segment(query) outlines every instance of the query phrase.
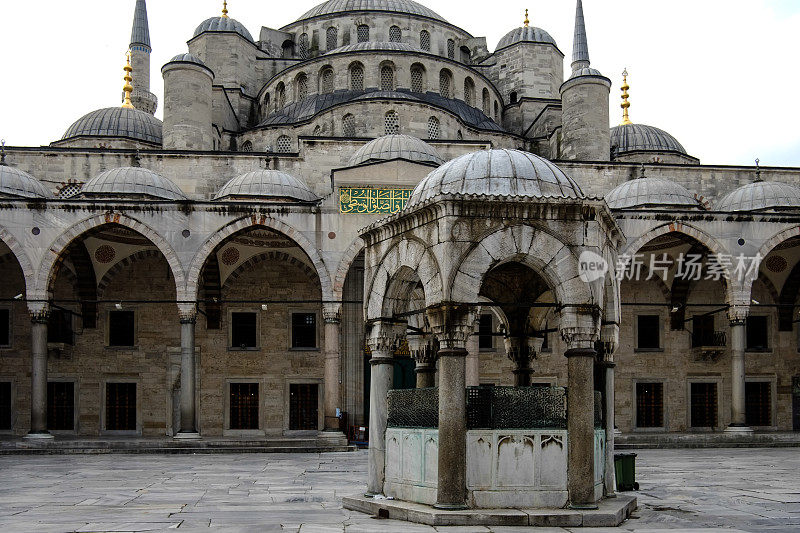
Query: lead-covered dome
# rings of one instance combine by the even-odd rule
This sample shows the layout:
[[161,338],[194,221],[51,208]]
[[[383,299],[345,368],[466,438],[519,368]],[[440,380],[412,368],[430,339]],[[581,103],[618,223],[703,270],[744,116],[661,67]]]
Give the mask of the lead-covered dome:
[[231,199],[243,199],[250,200],[257,198],[275,200],[281,199],[305,201],[309,202],[318,200],[317,196],[302,181],[287,173],[275,170],[258,170],[245,173],[234,178],[224,185],[216,195],[214,200]]
[[62,137],[61,141],[82,137],[101,137],[124,138],[162,146],[162,122],[153,116],[137,109],[118,107],[95,110],[83,116],[70,126]]
[[627,152],[638,151],[667,152],[677,152],[684,155],[688,155],[683,146],[669,133],[656,127],[639,124],[627,124],[611,128],[611,144],[612,150],[619,154]]
[[255,42],[251,34],[243,24],[234,19],[227,17],[218,16],[210,18],[201,23],[196,29],[194,33],[193,38],[207,32],[232,32],[237,33],[251,42]]
[[715,210],[730,212],[748,212],[778,210],[800,209],[800,187],[780,182],[760,181],[737,188],[724,197],[715,205]]
[[343,13],[359,11],[372,11],[398,13],[416,15],[446,22],[442,17],[430,9],[418,3],[411,0],[329,0],[311,9],[297,20],[300,21],[320,16],[338,13]]
[[0,164],[0,196],[7,198],[52,198],[53,194],[39,181],[29,174],[21,170]]
[[496,50],[502,49],[517,43],[524,42],[551,44],[557,47],[555,39],[547,32],[540,28],[529,26],[516,28],[508,33],[498,42]]
[[421,52],[423,51],[409,44],[400,42],[370,41],[366,42],[358,43],[343,46],[325,53],[328,54],[349,53],[361,51],[380,51],[413,52]]
[[169,62],[170,63],[176,62],[187,63],[191,63],[199,65],[203,67],[208,68],[204,62],[199,58],[190,53],[182,53],[173,57]]
[[357,150],[348,162],[351,167],[368,161],[383,160],[390,160],[400,158],[418,162],[433,163],[440,166],[444,161],[437,151],[429,144],[413,136],[396,134],[383,136],[369,142]]
[[464,155],[448,162],[432,172],[416,186],[407,204],[406,209],[420,204],[432,198],[446,194],[536,198],[564,198],[577,199],[585,197],[578,184],[568,176],[556,165],[545,159],[530,153],[518,150],[497,149],[474,152]]
[[187,200],[186,196],[176,184],[167,178],[147,169],[136,167],[120,167],[103,172],[86,183],[81,191],[80,195],[89,198],[135,198],[165,200]]
[[694,194],[684,187],[676,182],[660,178],[639,178],[623,183],[608,193],[604,198],[611,209],[624,209],[642,207],[665,207],[698,208],[702,207]]

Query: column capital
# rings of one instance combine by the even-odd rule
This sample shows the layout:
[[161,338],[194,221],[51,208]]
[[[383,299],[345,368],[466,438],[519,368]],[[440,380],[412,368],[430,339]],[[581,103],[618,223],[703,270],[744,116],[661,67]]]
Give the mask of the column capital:
[[444,304],[438,307],[427,310],[427,316],[433,333],[439,341],[441,351],[448,348],[456,348],[466,350],[467,341],[474,331],[477,318],[475,309],[463,304]]
[[560,328],[561,337],[567,345],[568,351],[575,349],[590,349],[594,351],[595,342],[600,338],[600,308],[594,305],[566,305],[559,308],[560,322]]
[[608,323],[603,323],[601,327],[600,336],[600,341],[603,345],[604,349],[604,360],[608,362],[613,362],[613,357],[614,353],[619,346],[619,335],[620,331],[619,324],[615,322],[610,322]]
[[40,323],[47,324],[48,322],[51,310],[48,302],[28,302],[28,308],[30,317],[32,323]]
[[197,306],[196,302],[182,302],[178,304],[179,317],[181,323],[195,323],[197,315]]
[[438,350],[438,342],[432,335],[416,335],[407,337],[409,350],[418,367],[428,366],[434,364]]
[[341,303],[327,303],[323,304],[323,319],[326,324],[337,324],[341,323],[341,311],[342,307]]
[[537,358],[544,342],[544,337],[528,337],[524,338],[518,337],[504,337],[504,343],[507,356],[511,361],[515,363],[518,369],[523,368],[527,368],[531,362]]
[[727,314],[731,325],[743,325],[745,324],[750,311],[750,305],[733,305],[729,307]]
[[403,322],[386,319],[377,319],[366,324],[367,334],[366,342],[372,353],[373,359],[378,358],[391,358],[399,346],[406,333],[407,323]]

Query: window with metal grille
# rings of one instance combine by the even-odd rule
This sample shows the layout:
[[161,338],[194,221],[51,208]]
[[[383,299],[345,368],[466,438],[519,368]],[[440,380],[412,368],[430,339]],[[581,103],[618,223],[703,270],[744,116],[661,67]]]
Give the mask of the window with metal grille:
[[291,138],[288,136],[283,135],[278,138],[276,142],[276,151],[282,153],[289,153],[292,151],[292,147]]
[[326,31],[326,43],[327,51],[332,51],[338,47],[338,32],[337,28],[333,27],[329,27]]
[[451,59],[454,59],[455,55],[455,41],[452,39],[448,39],[447,44],[447,57]]
[[52,309],[48,321],[48,327],[47,331],[49,343],[56,343],[73,344],[72,313],[58,309]]
[[253,150],[253,145],[251,141],[245,141],[242,145],[242,152],[252,152]]
[[346,137],[355,137],[355,132],[356,128],[355,123],[355,118],[353,114],[348,114],[343,117],[343,135]]
[[717,388],[717,383],[690,383],[691,418],[690,423],[692,427],[696,427],[713,428],[717,426],[718,401]]
[[359,25],[357,28],[357,42],[359,43],[368,42],[370,38],[370,30],[369,26],[365,25]]
[[118,310],[109,312],[109,347],[133,347],[135,344],[135,316],[134,311],[122,311]]
[[232,348],[248,349],[257,348],[258,345],[257,316],[256,312],[231,312],[230,336]]
[[364,91],[364,73],[363,66],[359,65],[354,65],[350,67],[350,86],[351,90],[356,91]]
[[303,33],[299,38],[298,45],[298,50],[299,54],[302,59],[308,59],[309,55],[309,39],[307,34]]
[[75,429],[74,425],[75,407],[74,382],[48,382],[47,387],[47,427],[49,430],[62,431],[71,431]]
[[399,134],[399,118],[398,114],[394,111],[388,111],[385,116],[385,135]]
[[278,109],[284,108],[286,103],[285,86],[281,81],[278,86],[276,90],[276,104]]
[[482,92],[482,108],[483,112],[487,117],[491,117],[491,112],[490,95],[488,89],[484,88]]
[[479,350],[491,350],[494,348],[493,325],[493,314],[483,314],[480,316],[478,329],[479,333]]
[[290,430],[317,430],[319,422],[318,419],[318,384],[290,384]]
[[551,333],[548,322],[545,322],[543,329],[545,330],[542,333],[543,341],[541,349],[542,352],[552,352],[552,347],[550,339]]
[[234,430],[255,430],[259,429],[259,383],[230,383],[229,414],[229,429]]
[[106,411],[105,415],[106,426],[106,430],[113,431],[133,431],[137,430],[136,417],[137,387],[135,383],[106,383]]
[[398,26],[394,25],[390,27],[389,34],[389,42],[401,42],[402,38],[402,34],[401,30]]
[[423,29],[420,33],[420,48],[425,51],[430,51],[431,49],[430,33]]
[[5,347],[11,346],[11,310],[7,308],[3,309],[0,309],[0,346]]
[[440,134],[440,124],[439,120],[435,117],[430,117],[428,121],[428,139],[434,140],[439,138]]
[[746,425],[751,426],[772,426],[771,382],[745,382],[745,403]]
[[424,73],[422,68],[419,66],[413,66],[410,71],[411,79],[411,91],[419,93],[423,92]]
[[324,94],[332,93],[334,90],[334,71],[331,69],[325,69],[321,76],[321,92]]
[[292,348],[317,348],[317,322],[315,313],[292,313]]
[[296,101],[305,99],[308,95],[308,79],[305,74],[301,74],[296,78],[297,96]]
[[474,106],[475,94],[475,89],[473,81],[469,78],[466,78],[464,84],[464,100],[466,104],[470,106]]
[[388,66],[383,66],[381,69],[381,91],[394,91],[395,88],[394,83],[394,71],[392,67]]
[[0,382],[0,431],[10,431],[12,428],[12,407],[11,386],[11,382]]
[[637,315],[637,326],[636,337],[637,341],[636,350],[656,350],[661,348],[660,337],[660,319],[658,315]]
[[746,322],[746,349],[750,351],[769,351],[769,342],[768,321],[766,316],[748,316]]
[[658,428],[664,426],[664,422],[663,387],[663,383],[655,382],[657,383],[636,383],[636,426],[639,428]]
[[71,181],[62,187],[61,187],[58,193],[58,197],[62,199],[70,198],[80,193],[82,188],[83,184]]
[[445,98],[451,98],[451,76],[448,72],[444,70],[440,72],[439,89],[440,95]]

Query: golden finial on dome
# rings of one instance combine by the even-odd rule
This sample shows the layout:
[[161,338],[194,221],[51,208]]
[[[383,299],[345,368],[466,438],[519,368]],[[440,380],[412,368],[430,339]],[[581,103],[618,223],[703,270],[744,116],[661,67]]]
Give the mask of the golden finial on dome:
[[222,17],[224,18],[228,18],[227,0],[224,0],[223,3]]
[[128,109],[135,109],[131,101],[131,94],[133,91],[132,81],[133,81],[131,74],[133,70],[131,63],[131,53],[129,49],[126,55],[127,61],[124,68],[125,74],[124,79],[125,83],[123,88],[124,94],[124,101],[121,107]]
[[525,14],[524,27],[528,27],[530,22],[529,19],[529,12],[527,8],[525,11]]
[[623,84],[621,88],[622,94],[622,102],[621,106],[623,110],[623,120],[621,125],[631,125],[632,123],[629,118],[629,112],[630,102],[628,101],[629,95],[628,91],[630,87],[627,82],[628,73],[626,68],[623,72]]

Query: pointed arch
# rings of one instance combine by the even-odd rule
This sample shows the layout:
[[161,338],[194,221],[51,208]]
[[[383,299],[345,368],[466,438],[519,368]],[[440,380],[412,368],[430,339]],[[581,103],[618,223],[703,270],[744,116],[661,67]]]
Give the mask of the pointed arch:
[[8,247],[18,263],[22,271],[25,284],[26,292],[30,291],[34,278],[35,273],[32,262],[25,250],[16,238],[4,227],[0,227],[0,240]]
[[364,249],[364,241],[358,236],[348,247],[345,251],[340,260],[335,274],[333,280],[333,285],[332,289],[335,300],[341,301],[343,297],[344,286],[347,275],[353,262],[356,258]]

